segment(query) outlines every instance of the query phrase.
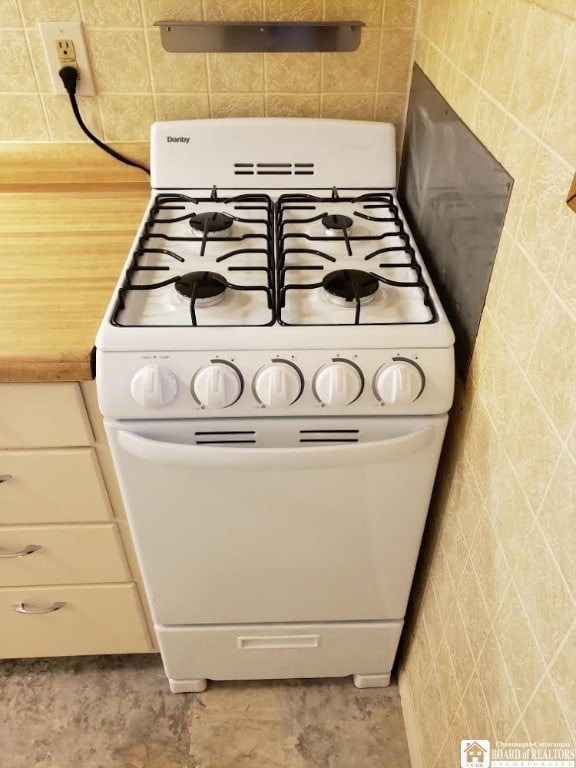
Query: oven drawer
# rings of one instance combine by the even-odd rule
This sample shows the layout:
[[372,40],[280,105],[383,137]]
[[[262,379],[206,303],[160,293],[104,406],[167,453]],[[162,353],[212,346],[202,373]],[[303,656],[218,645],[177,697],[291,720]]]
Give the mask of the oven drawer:
[[[92,654],[145,652],[151,649],[136,590],[133,584],[114,585],[80,586],[0,589],[0,658],[14,658]],[[21,605],[31,613],[20,613],[14,609]],[[63,607],[57,608],[57,603],[64,603]]]
[[111,510],[95,452],[92,448],[75,448],[75,449],[0,451],[0,474],[7,479],[0,484],[0,524],[10,524],[76,522],[105,520],[111,518]]
[[0,587],[51,584],[71,584],[127,581],[130,577],[125,562],[115,525],[111,523],[100,525],[62,526],[0,527]]
[[354,674],[390,673],[402,628],[402,622],[354,623],[247,625],[191,627],[156,627],[166,673],[173,680],[183,680],[195,678],[219,679],[260,679],[314,677],[336,677]]
[[14,384],[5,383],[0,384],[0,448],[17,448],[71,446],[86,446],[92,443],[93,439],[78,383],[56,383]]

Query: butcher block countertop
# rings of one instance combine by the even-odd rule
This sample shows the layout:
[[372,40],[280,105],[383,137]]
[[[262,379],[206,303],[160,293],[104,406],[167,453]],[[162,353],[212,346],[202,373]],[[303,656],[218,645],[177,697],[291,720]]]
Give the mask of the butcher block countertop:
[[19,147],[11,148],[8,157],[4,146],[0,153],[0,382],[79,381],[92,379],[91,359],[97,330],[133,240],[150,193],[149,181],[143,173],[120,165],[104,156],[104,161],[82,146],[83,157],[90,160],[71,169],[62,164],[63,158],[74,154],[69,144],[66,153],[50,153],[50,144],[38,149],[36,158]]

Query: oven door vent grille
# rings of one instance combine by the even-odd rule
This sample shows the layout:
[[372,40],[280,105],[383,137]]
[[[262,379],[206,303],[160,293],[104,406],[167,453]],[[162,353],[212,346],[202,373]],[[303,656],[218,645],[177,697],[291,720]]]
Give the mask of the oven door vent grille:
[[198,431],[194,433],[196,445],[252,445],[256,443],[256,432],[253,430],[220,430],[216,431]]
[[332,429],[328,429],[308,430],[304,429],[300,431],[300,438],[299,442],[304,444],[319,443],[329,444],[340,443],[358,443],[360,440],[360,429],[344,429],[340,430]]
[[234,174],[237,175],[298,175],[315,175],[315,163],[300,163],[296,162],[292,163],[281,162],[277,163],[261,163],[239,162],[234,164]]

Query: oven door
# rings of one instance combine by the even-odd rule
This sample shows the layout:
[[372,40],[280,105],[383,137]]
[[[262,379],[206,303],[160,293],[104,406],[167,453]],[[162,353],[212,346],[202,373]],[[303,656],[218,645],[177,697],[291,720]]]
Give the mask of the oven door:
[[[223,438],[218,445],[206,445],[196,436],[210,434],[205,422],[191,421],[107,422],[106,427],[154,620],[162,625],[402,619],[404,615],[448,416],[439,417],[355,419],[367,428],[354,430],[372,439],[344,443],[300,442],[298,447],[274,447],[251,440],[231,445]],[[287,426],[300,434],[317,434],[302,420],[258,419],[258,430],[277,435]],[[246,430],[240,420],[232,420],[235,434],[255,434],[254,420]]]

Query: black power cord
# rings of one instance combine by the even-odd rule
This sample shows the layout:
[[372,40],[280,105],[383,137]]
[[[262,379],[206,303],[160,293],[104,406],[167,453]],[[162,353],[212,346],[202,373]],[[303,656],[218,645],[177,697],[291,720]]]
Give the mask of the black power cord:
[[73,66],[65,66],[59,70],[59,75],[69,96],[72,109],[78,123],[84,134],[100,148],[108,154],[120,161],[130,166],[138,168],[150,175],[149,169],[143,165],[124,156],[120,153],[108,146],[99,139],[88,129],[83,120],[78,107],[76,96],[76,86],[78,79],[78,70]]

